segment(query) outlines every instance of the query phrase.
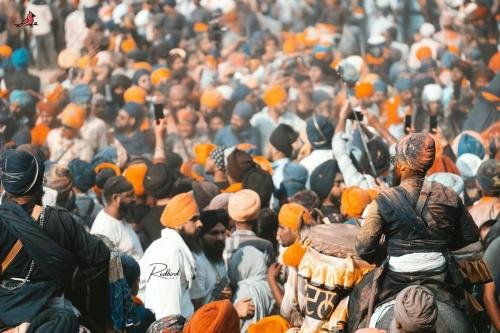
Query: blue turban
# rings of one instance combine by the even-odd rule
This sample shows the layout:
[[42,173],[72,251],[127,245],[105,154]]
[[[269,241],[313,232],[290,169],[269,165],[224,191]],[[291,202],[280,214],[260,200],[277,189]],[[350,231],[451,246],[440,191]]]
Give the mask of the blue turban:
[[323,116],[319,115],[315,115],[308,119],[306,127],[306,131],[308,139],[314,149],[331,149],[331,143],[333,136],[334,132],[334,128],[332,124],[328,119]]
[[77,188],[83,192],[86,192],[95,185],[96,179],[96,174],[90,163],[88,163],[79,159],[73,159],[68,165],[69,172],[73,183],[73,186]]
[[305,185],[307,181],[308,177],[308,172],[306,168],[302,165],[297,163],[292,162],[285,165],[283,173],[284,176],[281,185],[281,191],[285,192],[287,197],[292,197],[296,193],[300,191],[305,190]]
[[12,104],[17,104],[21,106],[21,108],[25,108],[29,106],[33,101],[32,96],[27,92],[23,90],[14,90],[10,93],[9,98],[9,103]]
[[236,102],[244,100],[248,95],[252,91],[247,86],[243,84],[240,84],[236,86],[236,87],[233,91],[232,95],[231,96],[231,101]]
[[130,289],[131,288],[132,288],[140,276],[140,267],[136,260],[132,257],[124,254],[120,256],[122,267],[124,277]]
[[411,90],[413,85],[412,82],[412,80],[408,78],[400,78],[396,81],[395,86],[395,87],[398,92],[401,92],[407,90]]
[[72,103],[81,104],[87,104],[91,102],[92,96],[92,92],[90,88],[87,84],[79,84],[72,89],[70,93],[70,99]]
[[457,158],[461,156],[463,154],[468,153],[473,154],[477,156],[481,159],[483,159],[485,154],[485,150],[483,144],[475,138],[469,134],[465,133],[461,137],[458,144],[458,151]]
[[118,160],[118,156],[116,147],[111,146],[107,146],[99,151],[95,156],[91,163],[93,169],[95,169],[98,165],[102,163],[106,163],[117,164]]
[[147,75],[148,75],[149,77],[150,73],[148,70],[144,69],[139,69],[135,71],[132,78],[132,83],[136,85],[138,85],[139,84],[139,80],[142,76]]
[[143,117],[144,113],[141,105],[137,103],[133,102],[128,102],[123,106],[123,110],[129,114],[129,116],[130,116],[136,119],[137,121]]
[[239,101],[235,106],[233,112],[233,114],[238,116],[239,117],[248,121],[250,120],[253,114],[253,110],[252,105],[251,105],[247,102],[243,101]]
[[332,159],[321,164],[315,168],[310,177],[310,186],[311,190],[315,192],[321,200],[324,200],[329,194],[334,184],[336,176],[339,171],[338,165],[336,160]]
[[27,49],[25,48],[19,48],[21,49],[16,49],[13,53],[11,57],[11,61],[14,68],[18,70],[27,68],[29,63],[29,53]]
[[444,52],[443,52],[440,59],[441,63],[441,67],[443,67],[449,69],[450,69],[455,60],[458,59],[456,55],[450,52],[446,51]]
[[42,161],[29,153],[21,150],[5,150],[0,156],[0,179],[4,189],[8,193],[15,195],[26,195],[31,193],[42,185],[45,169]]
[[386,93],[388,93],[388,88],[386,83],[380,80],[378,80],[374,82],[374,88],[375,92],[380,91]]

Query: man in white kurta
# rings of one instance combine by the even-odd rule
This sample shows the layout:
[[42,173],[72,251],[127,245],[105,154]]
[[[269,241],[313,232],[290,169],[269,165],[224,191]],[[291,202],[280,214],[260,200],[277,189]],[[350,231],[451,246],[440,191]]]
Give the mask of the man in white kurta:
[[156,318],[161,318],[171,315],[181,315],[186,318],[190,318],[194,311],[190,296],[190,290],[196,273],[195,261],[186,241],[195,238],[202,225],[198,215],[198,209],[192,193],[182,193],[171,199],[165,209],[159,221],[167,228],[162,230],[160,239],[153,242],[145,252],[140,262],[141,271],[139,296],[144,302],[146,307],[155,312]]

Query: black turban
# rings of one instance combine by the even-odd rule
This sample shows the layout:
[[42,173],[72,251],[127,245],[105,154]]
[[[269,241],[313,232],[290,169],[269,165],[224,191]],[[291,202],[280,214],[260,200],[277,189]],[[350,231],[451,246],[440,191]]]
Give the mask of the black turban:
[[110,198],[113,194],[118,194],[130,191],[134,190],[133,189],[133,187],[131,183],[127,181],[126,177],[120,176],[115,176],[110,178],[109,178],[104,185],[103,192],[103,194],[106,199]]
[[69,310],[65,309],[56,308],[50,308],[43,311],[36,315],[30,323],[27,333],[42,333],[46,332],[57,333],[77,333],[79,330],[79,325],[77,317]]
[[247,172],[244,177],[242,181],[244,189],[249,189],[255,191],[259,195],[261,202],[261,207],[266,207],[269,205],[271,197],[275,189],[272,177],[269,173],[259,168],[255,168]]
[[[377,175],[371,175],[375,177],[378,176],[384,172],[389,166],[390,162],[390,154],[388,145],[380,138],[376,138],[366,143],[367,147],[375,169]],[[373,173],[369,161],[368,156],[365,151],[361,158],[360,165],[361,169],[365,172],[371,174]]]
[[174,172],[170,167],[163,163],[157,163],[149,167],[145,176],[144,181],[144,186],[146,193],[156,199],[160,199],[169,198],[171,195],[175,180],[175,176]]
[[484,195],[492,196],[496,197],[500,195],[500,162],[493,160],[489,160],[482,163],[477,171],[476,180],[480,188]]
[[310,178],[310,186],[311,190],[315,192],[318,196],[321,201],[325,199],[329,194],[334,184],[335,177],[339,171],[337,161],[332,159],[321,164],[317,167],[313,171]]
[[253,161],[251,156],[247,153],[239,149],[235,149],[227,158],[227,172],[232,179],[237,182],[241,182],[245,174],[251,169],[255,168],[256,166],[255,162]]
[[43,182],[45,169],[42,161],[38,159],[28,152],[19,150],[7,150],[0,155],[0,177],[4,190],[8,193],[19,196],[31,194],[41,186]]
[[226,229],[229,224],[229,216],[226,210],[222,209],[218,209],[216,210],[210,210],[202,211],[200,215],[200,219],[203,225],[200,231],[200,237],[206,234],[212,230],[220,222]]
[[286,124],[279,124],[274,130],[271,135],[269,140],[273,147],[274,147],[281,152],[285,154],[289,158],[292,153],[293,148],[292,147],[293,144],[297,139],[299,135],[292,127]]
[[192,189],[194,198],[200,211],[209,205],[212,199],[220,193],[220,189],[214,184],[207,181],[196,181],[192,183]]

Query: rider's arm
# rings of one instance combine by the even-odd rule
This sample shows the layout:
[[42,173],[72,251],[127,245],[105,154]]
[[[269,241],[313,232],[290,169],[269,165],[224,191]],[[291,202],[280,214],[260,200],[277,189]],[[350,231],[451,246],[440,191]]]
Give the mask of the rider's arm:
[[452,193],[455,195],[458,202],[458,206],[456,211],[458,212],[458,225],[456,230],[451,241],[450,248],[452,250],[456,250],[462,248],[479,240],[479,230],[468,210],[466,209],[461,200],[456,193]]
[[490,282],[485,284],[484,288],[484,292],[483,299],[486,309],[492,324],[498,332],[500,329],[500,306],[497,299],[496,291],[494,282]]
[[383,231],[383,222],[378,210],[378,205],[376,201],[373,201],[367,208],[367,214],[363,225],[356,239],[356,251],[360,257],[370,263],[374,262],[379,248],[379,244]]

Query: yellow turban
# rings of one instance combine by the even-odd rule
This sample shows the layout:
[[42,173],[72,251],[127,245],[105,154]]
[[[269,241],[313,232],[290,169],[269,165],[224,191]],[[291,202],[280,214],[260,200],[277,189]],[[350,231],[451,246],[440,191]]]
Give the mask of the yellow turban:
[[157,68],[151,75],[151,81],[154,86],[155,86],[159,85],[162,81],[163,80],[167,80],[171,77],[171,73],[169,69],[165,68]]
[[148,168],[146,164],[142,163],[134,164],[129,166],[125,171],[124,169],[123,175],[132,185],[134,189],[135,195],[142,196],[144,193],[144,178],[147,172]]
[[282,206],[279,213],[278,217],[279,225],[284,226],[282,227],[287,227],[293,230],[300,230],[301,223],[308,224],[312,224],[312,219],[310,214],[306,208],[299,204],[295,203],[289,203]]
[[279,85],[274,85],[276,86],[272,86],[268,87],[264,93],[263,99],[265,103],[268,107],[274,107],[282,103],[286,100],[287,96],[287,93],[284,87]]
[[195,201],[194,196],[190,193],[181,193],[172,198],[168,203],[163,212],[161,216],[160,220],[163,226],[171,228],[177,227],[182,225],[186,223],[194,216],[198,214],[198,208]]
[[124,103],[133,102],[140,104],[144,104],[146,101],[147,92],[141,87],[137,86],[130,86],[124,93]]
[[223,99],[219,92],[215,90],[204,90],[200,98],[200,103],[201,105],[211,109],[216,109],[220,107],[222,103]]
[[86,116],[86,112],[84,108],[74,103],[71,103],[66,106],[62,112],[59,117],[63,125],[79,130],[83,126]]
[[195,145],[194,149],[196,160],[197,163],[204,166],[209,155],[216,146],[217,145],[206,143],[202,143]]

